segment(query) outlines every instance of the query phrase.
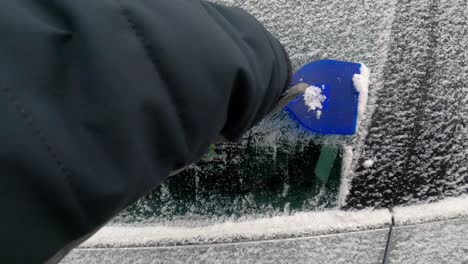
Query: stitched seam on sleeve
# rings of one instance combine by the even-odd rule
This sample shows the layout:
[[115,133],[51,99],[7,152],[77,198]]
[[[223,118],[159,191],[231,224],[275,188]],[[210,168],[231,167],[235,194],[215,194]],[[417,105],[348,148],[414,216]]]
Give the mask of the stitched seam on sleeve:
[[[139,28],[129,9],[123,5],[121,0],[113,0],[117,5],[119,9],[120,13],[128,23],[129,27],[136,37],[136,38],[142,46],[144,51],[147,58],[151,63],[156,73],[160,72],[159,69],[157,60],[152,47],[142,31]],[[184,139],[184,145],[187,146],[187,142],[189,142],[187,133],[185,132],[181,134],[183,134]],[[161,77],[163,81],[168,88],[168,80],[163,74]],[[172,101],[171,103],[176,107],[173,96],[169,92],[169,97]],[[184,126],[183,121],[180,117],[180,125],[183,129]],[[179,166],[181,164],[175,164],[175,166]],[[178,160],[174,161],[180,163]]]
[[117,0],[115,0],[118,6],[120,13],[125,19],[128,22],[129,26],[139,41],[142,45],[146,55],[153,65],[153,67],[157,65],[153,51],[149,43],[141,31],[141,30],[138,29],[136,21],[133,18],[129,10],[122,5],[121,1]]
[[46,148],[47,152],[59,170],[62,175],[64,176],[65,180],[70,181],[71,170],[65,165],[65,162],[58,157],[57,153],[49,142],[44,134],[41,129],[37,126],[35,124],[32,116],[25,108],[18,97],[10,89],[6,87],[1,87],[1,91],[6,94],[6,95],[9,100],[14,106],[16,110],[19,115],[30,129],[32,132]]
[[[234,26],[211,5],[216,5],[216,4],[200,1],[201,5],[210,16],[212,20],[226,35],[235,45],[235,46],[243,57],[247,62],[249,68],[248,71],[254,71],[254,67],[251,61],[240,46],[243,45],[247,45],[239,37],[240,41],[233,35],[235,31]],[[226,137],[226,133],[230,137],[236,138],[241,133],[237,132],[242,130],[247,131],[252,128],[245,126],[236,125],[236,127],[232,128],[227,131],[225,130],[226,124],[225,124],[222,130],[222,132]],[[230,30],[226,29],[219,20],[225,21],[224,22],[231,27]],[[253,117],[250,123],[255,122]],[[247,49],[251,47],[246,46]],[[256,79],[253,81],[257,81]]]

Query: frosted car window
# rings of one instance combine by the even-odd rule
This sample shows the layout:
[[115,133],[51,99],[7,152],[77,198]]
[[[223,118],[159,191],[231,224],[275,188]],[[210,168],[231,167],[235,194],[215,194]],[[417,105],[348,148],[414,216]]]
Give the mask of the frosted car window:
[[324,145],[313,141],[292,143],[287,141],[277,143],[274,147],[254,144],[248,142],[244,144],[222,144],[215,147],[216,155],[211,154],[211,160],[202,161],[180,173],[166,180],[163,185],[130,207],[113,221],[120,222],[143,222],[194,221],[199,220],[220,221],[228,219],[238,219],[314,210],[318,208],[328,208],[336,206],[341,168],[341,147]]

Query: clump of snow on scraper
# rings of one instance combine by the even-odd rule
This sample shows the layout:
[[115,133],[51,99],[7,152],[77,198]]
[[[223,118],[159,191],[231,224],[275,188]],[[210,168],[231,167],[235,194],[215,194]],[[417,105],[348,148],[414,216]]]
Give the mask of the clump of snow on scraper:
[[360,73],[358,74],[354,74],[353,79],[353,84],[355,88],[359,93],[358,108],[358,126],[364,115],[366,110],[368,98],[368,92],[370,73],[369,69],[363,64],[361,63]]
[[319,120],[322,114],[323,105],[323,102],[328,98],[322,93],[323,91],[323,87],[321,88],[314,86],[309,86],[306,90],[304,94],[304,100],[305,104],[309,109],[309,111],[316,111],[317,120],[318,118]]

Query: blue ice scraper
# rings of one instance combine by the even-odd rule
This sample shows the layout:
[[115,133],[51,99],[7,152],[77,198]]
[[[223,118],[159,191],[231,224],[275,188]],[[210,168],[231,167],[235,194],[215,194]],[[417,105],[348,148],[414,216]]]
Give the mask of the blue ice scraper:
[[303,127],[311,132],[326,135],[352,135],[356,133],[358,116],[359,100],[360,94],[353,83],[353,75],[361,73],[361,64],[357,63],[331,60],[319,60],[307,64],[300,68],[292,77],[292,91],[300,89],[305,90],[305,87],[313,86],[320,90],[325,97],[323,101],[320,109],[311,110],[305,103],[303,94],[295,98],[288,104],[284,108],[290,115],[295,120]]

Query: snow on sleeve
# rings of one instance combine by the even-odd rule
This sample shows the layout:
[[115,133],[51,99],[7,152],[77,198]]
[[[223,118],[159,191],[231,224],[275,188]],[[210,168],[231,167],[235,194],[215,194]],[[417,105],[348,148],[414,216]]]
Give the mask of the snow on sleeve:
[[355,88],[359,93],[359,97],[358,116],[359,114],[358,120],[362,120],[366,110],[368,98],[368,90],[369,86],[370,70],[365,65],[361,63],[360,73],[353,76],[353,84]]
[[319,120],[322,114],[322,113],[321,109],[323,108],[323,103],[327,98],[323,93],[323,91],[324,87],[320,88],[315,86],[311,86],[306,89],[306,90],[304,94],[304,102],[309,109],[309,111],[316,111],[316,116]]

